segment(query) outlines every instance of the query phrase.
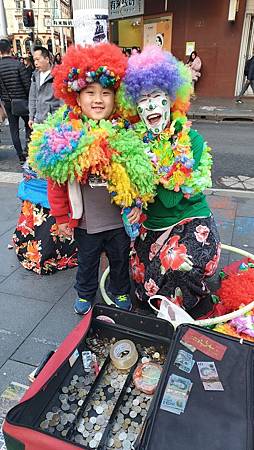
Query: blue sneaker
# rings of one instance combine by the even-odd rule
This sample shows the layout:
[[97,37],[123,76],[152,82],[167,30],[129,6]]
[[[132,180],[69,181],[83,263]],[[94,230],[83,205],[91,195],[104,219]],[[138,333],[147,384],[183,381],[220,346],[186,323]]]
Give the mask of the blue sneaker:
[[132,308],[132,304],[130,296],[127,294],[125,294],[123,295],[114,296],[113,298],[114,305],[121,309],[128,311],[130,311]]
[[74,311],[78,314],[84,315],[88,313],[90,311],[91,307],[92,306],[90,301],[79,297],[75,300],[74,305]]

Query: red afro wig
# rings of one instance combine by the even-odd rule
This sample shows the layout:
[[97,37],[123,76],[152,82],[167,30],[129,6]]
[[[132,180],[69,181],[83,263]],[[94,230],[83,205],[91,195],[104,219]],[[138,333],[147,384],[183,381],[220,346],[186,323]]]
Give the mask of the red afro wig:
[[118,89],[120,82],[124,75],[127,67],[127,58],[122,52],[120,48],[113,44],[105,43],[92,46],[83,47],[79,45],[69,47],[65,56],[63,57],[62,64],[57,66],[53,71],[54,77],[54,89],[56,97],[63,99],[68,106],[77,106],[77,90],[71,89],[68,85],[68,79],[73,76],[74,73],[75,82],[80,84],[83,88],[87,83],[87,72],[95,72],[102,66],[107,67],[108,71],[112,72],[112,75],[116,76],[116,81],[113,87],[114,90]]

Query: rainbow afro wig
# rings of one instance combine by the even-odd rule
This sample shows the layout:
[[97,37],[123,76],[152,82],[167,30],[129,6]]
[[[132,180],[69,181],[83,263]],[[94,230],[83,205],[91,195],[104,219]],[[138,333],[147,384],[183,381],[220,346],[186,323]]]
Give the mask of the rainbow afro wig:
[[136,103],[142,93],[157,88],[163,90],[169,95],[171,102],[171,111],[175,113],[175,118],[184,114],[188,111],[190,94],[192,93],[192,79],[190,69],[183,63],[178,60],[170,53],[162,50],[156,46],[147,46],[140,54],[136,54],[131,56],[128,61],[128,66],[124,80],[124,94],[121,101],[126,106],[126,97],[132,105]]
[[98,45],[83,47],[79,45],[69,47],[66,54],[63,58],[62,64],[58,66],[54,69],[54,88],[56,97],[63,99],[67,105],[73,107],[77,105],[77,94],[89,84],[95,82],[99,82],[103,87],[111,88],[117,90],[124,75],[127,67],[127,59],[120,49],[115,44],[103,43]]

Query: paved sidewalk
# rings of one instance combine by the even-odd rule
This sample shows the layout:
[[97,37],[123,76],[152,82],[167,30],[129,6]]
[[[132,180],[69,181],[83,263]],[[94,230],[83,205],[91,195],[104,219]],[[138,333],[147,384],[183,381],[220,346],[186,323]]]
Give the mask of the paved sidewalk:
[[[0,393],[13,381],[28,384],[27,376],[40,361],[46,352],[57,348],[61,342],[79,321],[80,317],[73,312],[72,305],[75,294],[73,283],[76,269],[72,269],[49,276],[39,276],[22,268],[17,260],[14,249],[8,249],[8,244],[12,243],[12,238],[20,208],[20,201],[16,198],[17,184],[11,183],[0,183],[0,202],[1,206],[0,225],[0,306],[1,310],[0,321]],[[207,196],[214,213],[223,242],[249,251],[254,253],[254,198],[250,198],[243,194],[239,197],[230,195],[224,196],[214,192]],[[221,259],[221,267],[233,259],[239,259],[235,255],[224,252]]]
[[254,98],[243,98],[243,104],[236,104],[234,99],[216,98],[200,97],[202,98],[197,97],[191,101],[191,106],[188,114],[189,118],[194,119],[202,119],[219,121],[224,120],[235,120],[254,121]]

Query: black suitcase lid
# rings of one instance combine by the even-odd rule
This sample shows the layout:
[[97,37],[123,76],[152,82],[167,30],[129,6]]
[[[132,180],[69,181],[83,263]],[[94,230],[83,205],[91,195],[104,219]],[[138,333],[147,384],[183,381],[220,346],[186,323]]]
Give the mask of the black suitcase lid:
[[[177,328],[171,349],[171,353],[154,399],[154,406],[146,422],[143,434],[137,447],[140,450],[155,450],[159,446],[160,450],[217,450],[253,450],[253,344],[249,342],[243,342],[225,335],[192,325],[182,325]],[[192,385],[184,412],[178,414],[162,409],[162,402],[169,378],[172,374],[191,380]],[[199,333],[204,345],[207,344],[208,350],[207,355],[198,349],[192,354],[195,363],[190,373],[185,373],[173,364],[180,349],[192,353],[180,342],[187,333]],[[224,390],[219,391],[211,390],[205,390],[198,371],[197,362],[214,362],[219,378]],[[201,345],[197,342],[198,347],[204,350]],[[174,400],[174,393],[169,401]]]

